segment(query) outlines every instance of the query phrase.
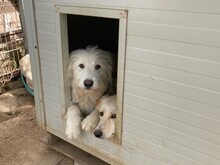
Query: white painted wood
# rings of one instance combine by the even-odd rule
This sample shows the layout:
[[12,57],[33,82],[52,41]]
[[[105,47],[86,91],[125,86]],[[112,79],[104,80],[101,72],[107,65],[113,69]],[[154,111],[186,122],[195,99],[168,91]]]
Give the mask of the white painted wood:
[[155,65],[173,69],[175,70],[179,70],[195,74],[207,76],[207,77],[220,78],[220,69],[219,71],[220,63],[218,62],[210,61],[198,60],[200,59],[187,58],[173,54],[169,54],[162,52],[152,51],[146,50],[130,49],[127,53],[130,59],[134,61],[138,61],[142,63],[154,64]]
[[[81,1],[75,0],[50,0],[50,3],[55,4],[60,4],[71,5],[80,6],[78,5],[85,6],[95,6],[107,8],[130,8],[151,9],[164,10],[179,11],[190,12],[194,12],[199,13],[197,12],[212,13],[220,13],[220,10],[218,6],[220,6],[220,2],[217,0],[208,0],[210,1],[204,0],[180,0],[182,1],[169,0],[163,1],[165,0],[156,0],[152,1],[140,0],[135,0],[137,1],[131,0],[112,1],[92,0],[94,1],[86,0]],[[43,0],[37,0],[35,1],[42,2],[46,2]]]
[[[215,91],[213,92],[219,93],[220,91],[218,84],[220,84],[220,79],[209,77],[203,75],[199,75],[194,73],[187,72],[187,71],[170,68],[168,68],[164,66],[155,65],[153,64],[143,63],[131,60],[127,60],[127,70],[129,71],[147,75],[150,77],[157,77],[178,83],[203,89],[210,91]],[[128,54],[127,55],[127,59],[129,59],[130,58]]]
[[182,12],[158,10],[149,10],[133,9],[129,11],[129,15],[128,16],[130,21],[155,24],[162,25],[168,25],[176,27],[188,28],[206,30],[204,29],[211,30],[219,30],[220,28],[220,23],[218,20],[220,19],[220,15],[219,14],[215,14],[191,12]]
[[119,37],[118,42],[119,40],[118,49],[118,56],[117,54],[118,59],[117,78],[117,107],[116,105],[117,110],[116,127],[117,128],[116,131],[116,138],[119,143],[121,143],[122,135],[122,125],[123,121],[121,120],[123,117],[123,102],[124,86],[125,62],[126,44],[127,26],[127,11],[123,10],[125,11],[120,11],[119,26]]
[[[220,97],[220,93],[218,93],[204,89],[199,88],[171,81],[163,79],[161,79],[157,77],[153,77],[149,75],[138,74],[129,72],[127,72],[127,82],[129,82],[135,84],[139,86],[145,87],[153,89],[166,93],[180,97],[181,97],[195,101],[200,102],[206,103],[206,104],[220,107],[220,102],[219,104]],[[190,96],[189,94],[190,92]]]
[[142,138],[141,136],[140,138],[134,135],[135,134],[129,134],[127,131],[125,134],[124,141],[132,146],[136,146],[134,147],[136,148],[150,152],[156,155],[158,154],[160,157],[170,159],[168,160],[172,160],[171,163],[166,163],[169,164],[176,164],[173,162],[178,162],[178,164],[183,165],[189,165],[198,164],[198,162],[192,160],[186,157],[180,155],[174,152],[168,150],[164,148],[160,147],[157,145],[155,145],[150,142],[146,140],[145,141],[146,137]]
[[45,110],[44,108],[43,93],[41,77],[41,72],[38,48],[37,36],[36,31],[36,26],[34,18],[35,18],[34,8],[33,4],[33,0],[29,0],[31,1],[22,1],[22,5],[24,13],[25,25],[25,32],[27,41],[28,51],[30,55],[31,66],[33,82],[34,92],[35,105],[37,120],[38,124],[44,129],[46,129],[45,121],[46,119],[44,112]]
[[129,22],[128,30],[128,34],[138,36],[154,38],[158,39],[176,41],[188,43],[203,45],[211,46],[216,47],[220,47],[219,43],[220,41],[220,32],[219,30],[215,30],[187,27],[183,27],[171,25],[154,24],[150,23],[145,23],[134,21],[130,21],[132,22]]
[[79,7],[69,6],[65,6],[55,5],[55,8],[56,12],[62,13],[65,14],[73,14],[78,15],[91,16],[98,17],[113,18],[118,19],[122,17],[127,17],[127,14],[122,11],[118,10],[109,10],[98,8],[100,9],[94,8]]
[[39,42],[39,46],[41,49],[42,50],[49,51],[49,52],[57,54],[57,49],[56,45],[51,43],[45,42],[41,42],[43,41]]
[[[51,103],[53,103],[53,101],[47,100],[45,98],[45,107],[47,110],[45,114],[47,117],[47,121],[47,125],[51,125],[49,124],[48,123],[50,123],[54,122],[53,120],[56,118],[61,118],[62,116],[61,117],[59,109],[61,108],[60,105],[56,104],[53,104],[51,107]],[[57,124],[59,125],[57,129],[61,130],[60,123],[58,122]],[[48,130],[50,128],[53,127],[55,126],[49,126],[51,127],[47,127]],[[52,118],[52,121],[49,121],[51,120]],[[56,124],[55,127],[57,126]]]
[[[144,148],[144,150],[151,152],[156,155],[154,156],[157,157],[162,157],[170,160],[174,160],[177,159],[180,165],[181,164],[185,164],[183,163],[190,164],[206,164],[210,163],[210,157],[200,153],[192,150],[187,147],[183,146],[180,145],[170,141],[168,141],[162,137],[151,134],[146,131],[137,128],[133,126],[129,125],[129,123],[125,123],[127,132],[129,132],[125,138],[126,142],[128,138],[132,138],[133,140],[129,139],[128,143],[134,144],[139,148]],[[214,159],[212,159],[212,163],[217,165],[218,164],[218,160]],[[177,150],[180,152],[178,153],[173,153],[172,150]],[[164,164],[176,164],[172,162],[167,163],[167,162]],[[136,145],[135,142],[136,141],[140,142],[140,144]],[[137,132],[137,134],[133,134],[132,132]],[[141,143],[142,139],[144,144],[142,145]],[[179,159],[183,159],[180,163]],[[182,158],[181,155],[185,155]],[[191,159],[187,159],[187,157],[189,158]],[[137,148],[133,149],[136,150],[136,149]]]
[[[143,124],[144,123],[150,123],[155,126],[156,130],[161,129],[162,129],[166,132],[172,134],[170,135],[162,134],[162,135],[157,132],[154,131],[152,133],[162,137],[164,138],[168,138],[169,136],[169,140],[188,147],[195,150],[210,156],[212,155],[216,157],[218,160],[219,156],[219,147],[216,146],[216,144],[210,144],[209,139],[212,134],[207,131],[197,128],[191,126],[175,120],[158,115],[143,109],[137,108],[134,106],[126,105],[125,107],[127,110],[125,114],[127,115],[134,116],[135,113],[135,119],[133,120],[141,120]],[[145,128],[140,128],[140,125],[133,125],[140,129],[144,129]],[[149,132],[153,131],[151,130],[147,130],[147,128],[145,129]]]
[[55,22],[55,17],[53,12],[38,11],[36,11],[36,18],[37,22],[45,23],[54,24]]
[[49,61],[55,64],[58,64],[57,58],[55,53],[53,52],[41,49],[39,52],[41,55],[41,60],[44,61]]
[[47,1],[45,4],[45,1],[35,0],[35,9],[38,11],[53,12],[54,10],[54,5],[51,3]]
[[59,81],[59,77],[58,76],[57,77],[58,73],[54,71],[49,68],[45,68],[41,70],[43,70],[42,76],[49,78],[51,80],[55,81]]
[[[147,164],[151,164],[156,165],[154,164],[160,165],[164,165],[169,164],[174,165],[174,163],[169,160],[164,159],[159,155],[155,155],[151,153],[146,151],[147,150],[142,150],[137,147],[134,148],[133,146],[128,143],[126,143],[127,148],[128,148],[126,157],[128,158],[126,159],[130,159],[126,161],[128,162],[132,162],[129,164],[139,164],[138,161],[139,159],[143,159],[148,161]],[[127,125],[126,126],[128,128],[132,128]],[[137,157],[133,157],[134,154]],[[133,160],[136,159],[135,161]]]
[[38,33],[39,41],[51,43],[56,44],[56,35],[53,33],[48,32],[38,31]]
[[158,52],[165,53],[173,55],[177,55],[204,60],[220,62],[220,58],[219,53],[220,55],[220,49],[218,48],[205,46],[192,44],[187,43],[179,42],[164,40],[149,38],[138,36],[132,36],[128,35],[127,38],[127,46],[130,47],[138,49],[148,50]]
[[57,36],[56,41],[57,39],[58,59],[58,64],[57,68],[59,69],[59,73],[60,79],[59,78],[61,93],[60,92],[61,111],[62,117],[64,117],[69,106],[70,106],[71,102],[71,95],[70,88],[67,76],[68,65],[69,55],[68,41],[67,26],[67,16],[68,15],[60,13],[55,7],[56,13],[56,30]]
[[59,88],[58,88],[55,86],[53,86],[47,83],[45,83],[44,82],[43,87],[46,91],[48,93],[54,94],[54,96],[59,97]]
[[[61,137],[71,143],[81,148],[86,151],[91,153],[97,156],[97,155],[108,162],[112,164],[124,165],[125,163],[117,158],[117,155],[122,154],[117,148],[117,145],[116,145],[112,142],[108,140],[102,140],[100,142],[100,139],[94,137],[93,134],[85,132],[83,132],[82,138],[79,140],[67,140],[65,135],[64,134],[65,122],[61,119],[61,115],[60,117],[55,116],[57,115],[51,115],[51,113],[49,113],[48,116],[49,119],[47,123],[51,126],[46,129],[53,133],[55,132]],[[100,149],[104,152],[97,152],[96,153],[97,149]],[[110,158],[109,152],[112,156]],[[55,120],[56,122],[56,123],[54,122]],[[104,141],[104,143],[100,143],[103,142]]]
[[[51,100],[55,102],[54,104],[59,104],[60,100],[59,102],[60,97],[59,99],[58,95],[59,97],[59,93],[56,91],[59,91],[59,89],[55,89],[57,88],[46,86],[48,87],[44,86],[46,87],[45,92],[45,96],[46,98]],[[53,111],[59,111],[59,109],[57,108]]]
[[[58,73],[57,70],[57,64],[50,61],[49,62],[48,61],[42,60],[41,61],[41,65],[42,69],[47,68],[51,70],[52,71],[54,71]],[[59,78],[57,76],[54,78]],[[47,61],[49,63],[48,65],[47,63]],[[46,74],[46,73],[45,72],[45,74]]]
[[[220,102],[220,48],[219,44],[220,38],[220,0],[182,0],[178,1],[172,0],[151,0],[147,1],[141,0],[134,1],[130,0],[115,1],[87,0],[80,1],[76,0],[35,0],[37,34],[39,45],[39,58],[41,63],[42,79],[42,85],[44,90],[45,112],[48,131],[89,152],[112,164],[124,164],[128,165],[147,164],[168,164],[193,165],[197,164],[218,165],[220,161]],[[65,123],[62,112],[66,103],[64,97],[68,89],[64,89],[65,83],[65,65],[67,58],[67,33],[64,19],[59,19],[67,13],[105,17],[124,18],[118,13],[128,9],[128,17],[120,21],[120,28],[125,29],[127,22],[128,31],[120,30],[119,47],[119,57],[118,76],[118,107],[123,108],[122,119],[123,129],[118,129],[121,141],[120,145],[108,140],[99,140],[89,133],[84,133],[81,141],[68,141],[64,135]],[[63,30],[59,25],[64,23]],[[122,120],[119,115],[118,122]],[[58,46],[63,42],[63,47]]]
[[199,114],[176,107],[159,102],[150,99],[127,93],[126,92],[125,99],[125,103],[136,107],[141,108],[145,107],[146,110],[165,117],[169,118],[170,120],[174,120],[179,121],[183,123],[185,123],[196,128],[196,127],[200,129],[208,131],[207,134],[211,134],[207,137],[205,133],[205,138],[208,138],[207,141],[214,144],[220,145],[219,132],[219,128],[215,126],[219,125],[219,120],[216,120],[211,118],[207,116],[202,116]]
[[37,27],[38,31],[51,33],[54,34],[55,34],[56,30],[55,26],[53,24],[43,23],[38,22],[37,25]]
[[218,120],[220,119],[220,115],[219,114],[220,112],[218,107],[214,107],[206,104],[197,102],[187,99],[166,93],[161,92],[153,89],[140,87],[136,85],[128,83],[125,83],[125,91],[126,93],[130,93],[145,98],[155,101],[159,102],[160,103],[165,104],[179,108],[180,108],[187,111],[201,115],[205,117],[209,117]]
[[[53,86],[60,90],[59,86],[59,82],[51,80],[51,79],[47,77],[43,77],[42,79],[42,83],[47,85],[48,86]],[[60,92],[60,91],[59,90],[59,92]]]

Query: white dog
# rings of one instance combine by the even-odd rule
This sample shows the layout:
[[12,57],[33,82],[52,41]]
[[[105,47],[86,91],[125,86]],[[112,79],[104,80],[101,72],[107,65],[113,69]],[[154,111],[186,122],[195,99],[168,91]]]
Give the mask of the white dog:
[[95,107],[96,100],[104,94],[110,94],[113,92],[112,77],[112,68],[113,64],[112,55],[110,52],[99,49],[98,50],[97,46],[93,47],[89,46],[85,49],[79,49],[72,52],[70,54],[68,73],[68,76],[70,80],[70,84],[72,89],[72,105],[68,109],[66,116],[66,132],[67,138],[71,139],[74,138],[78,138],[81,132],[81,128],[87,131],[94,129],[97,125],[99,121],[99,115],[97,111],[94,111]]
[[106,139],[115,135],[115,127],[116,109],[116,95],[111,96],[107,96],[105,95],[97,101],[96,110],[100,111],[99,112],[100,120],[95,130],[94,134],[97,138]]

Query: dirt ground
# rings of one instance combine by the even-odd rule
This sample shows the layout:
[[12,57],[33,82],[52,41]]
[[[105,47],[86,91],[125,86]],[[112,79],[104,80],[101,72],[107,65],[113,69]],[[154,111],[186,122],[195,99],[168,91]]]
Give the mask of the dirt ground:
[[74,163],[72,160],[57,152],[51,149],[45,144],[40,140],[46,136],[46,132],[37,125],[35,113],[34,100],[33,96],[28,93],[19,80],[8,83],[4,88],[0,88],[0,165],[30,165],[34,164],[39,165],[73,165]]

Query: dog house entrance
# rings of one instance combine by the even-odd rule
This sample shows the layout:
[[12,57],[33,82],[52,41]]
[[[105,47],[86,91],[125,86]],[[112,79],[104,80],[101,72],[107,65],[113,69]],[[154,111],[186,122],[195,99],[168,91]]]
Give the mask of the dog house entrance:
[[55,7],[57,15],[57,31],[59,36],[57,41],[58,43],[58,50],[60,54],[59,58],[60,64],[60,74],[62,77],[60,83],[63,88],[63,91],[61,95],[62,113],[63,117],[65,114],[67,109],[71,103],[70,98],[71,98],[70,89],[66,75],[67,70],[67,66],[69,58],[69,53],[74,50],[82,48],[85,48],[89,45],[95,46],[96,44],[100,48],[104,50],[109,51],[116,55],[117,55],[117,90],[116,88],[117,102],[116,135],[113,140],[117,143],[121,142],[122,115],[122,106],[124,79],[124,67],[125,47],[127,12],[123,10],[97,9],[95,8],[75,7],[63,6],[56,5]]
[[106,18],[100,17],[96,17],[77,15],[68,14],[67,16],[68,36],[68,40],[69,52],[81,48],[85,48],[89,45],[98,45],[101,49],[109,51],[115,54],[119,53],[118,52],[118,40],[119,20],[117,19]]

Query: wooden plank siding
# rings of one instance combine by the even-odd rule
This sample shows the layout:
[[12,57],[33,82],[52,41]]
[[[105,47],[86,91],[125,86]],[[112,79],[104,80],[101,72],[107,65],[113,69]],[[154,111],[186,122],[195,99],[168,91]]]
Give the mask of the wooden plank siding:
[[126,60],[124,118],[124,130],[127,135],[123,137],[128,143],[140,141],[138,147],[144,149],[151,147],[150,152],[163,158],[181,164],[219,164],[220,152],[219,134],[220,118],[220,102],[219,104],[220,96],[220,51],[219,47],[220,31],[219,23],[217,19],[220,15],[213,14],[177,12],[173,11],[164,11],[136,9],[129,12],[128,21],[128,34]]
[[[219,14],[220,10],[218,6],[220,5],[220,2],[217,0],[187,0],[183,1],[167,0],[166,1],[162,0],[153,0],[155,1],[150,0],[146,1],[147,0],[135,0],[137,1],[131,0],[110,1],[95,0],[91,1],[87,0],[77,1],[79,0],[50,0],[48,3],[48,0],[35,0],[35,2],[40,3],[46,5],[39,5],[35,7],[41,7],[46,10],[53,7],[53,4],[61,4],[65,5],[86,6],[92,6],[110,8],[118,8],[145,9],[151,9],[164,10],[180,12],[201,13]],[[52,6],[49,5],[52,4]]]
[[102,141],[86,138],[82,140],[89,146],[97,150],[97,152],[116,157],[129,165],[144,164],[162,164],[195,165],[199,164],[204,165],[219,165],[220,161],[220,41],[220,1],[216,0],[138,0],[106,1],[94,0],[90,1],[86,0],[81,1],[71,0],[53,0],[49,1],[43,0],[35,0],[35,9],[38,40],[46,114],[47,130],[63,137],[65,124],[60,111],[60,91],[57,47],[55,15],[54,4],[62,5],[81,6],[103,8],[124,9],[128,10],[127,37],[125,67],[125,73],[123,115],[123,124],[122,145],[118,145],[108,141]]

